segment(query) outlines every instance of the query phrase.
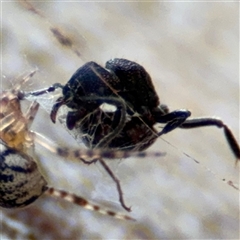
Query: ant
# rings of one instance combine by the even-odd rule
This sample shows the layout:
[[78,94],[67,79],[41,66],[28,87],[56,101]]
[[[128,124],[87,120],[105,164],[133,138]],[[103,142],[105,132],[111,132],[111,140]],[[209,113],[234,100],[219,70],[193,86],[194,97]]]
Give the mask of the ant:
[[[105,68],[94,62],[88,62],[77,70],[65,85],[57,83],[50,87],[42,90],[24,93],[24,97],[39,96],[50,92],[54,92],[57,88],[62,88],[62,96],[58,98],[52,108],[50,115],[52,122],[55,123],[59,109],[63,106],[67,106],[67,112],[64,120],[69,131],[81,134],[81,138],[84,143],[89,149],[110,150],[115,151],[122,150],[126,152],[140,152],[146,150],[155,142],[157,138],[172,131],[177,128],[188,129],[209,126],[214,126],[223,129],[225,137],[230,148],[236,159],[236,164],[240,159],[240,148],[236,139],[230,129],[222,120],[212,117],[194,118],[190,118],[191,112],[185,109],[181,109],[170,112],[167,106],[160,103],[158,95],[156,92],[150,76],[142,66],[135,62],[126,59],[117,58],[106,61]],[[121,187],[119,181],[101,157],[89,161],[81,160],[85,163],[90,164],[94,162],[99,161],[115,182],[118,190],[120,202],[123,208],[128,211],[132,210],[124,203]],[[159,133],[153,126],[158,123],[166,124]]]

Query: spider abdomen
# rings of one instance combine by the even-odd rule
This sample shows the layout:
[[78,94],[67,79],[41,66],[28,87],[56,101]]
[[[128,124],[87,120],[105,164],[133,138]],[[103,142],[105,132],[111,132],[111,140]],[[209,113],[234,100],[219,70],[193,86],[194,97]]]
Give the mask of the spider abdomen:
[[6,208],[15,208],[24,207],[28,205],[33,202],[43,194],[47,188],[47,183],[43,177],[38,170],[37,165],[31,157],[14,149],[8,147],[1,142],[0,147],[1,156],[0,154],[0,206]]

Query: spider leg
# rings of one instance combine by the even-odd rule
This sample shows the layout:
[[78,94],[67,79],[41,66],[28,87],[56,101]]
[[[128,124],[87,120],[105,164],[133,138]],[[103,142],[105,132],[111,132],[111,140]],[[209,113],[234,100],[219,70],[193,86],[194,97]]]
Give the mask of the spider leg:
[[74,149],[65,147],[61,147],[57,146],[54,142],[40,134],[36,132],[31,132],[31,134],[35,141],[42,146],[51,152],[61,157],[74,161],[88,158],[95,159],[95,160],[100,158],[113,159],[118,159],[132,157],[145,158],[146,156],[151,157],[161,157],[167,155],[163,152],[134,152],[117,150],[103,149]]
[[98,212],[102,214],[111,216],[118,219],[127,220],[136,220],[128,216],[115,212],[107,210],[104,209],[97,205],[93,204],[89,202],[85,199],[81,197],[74,194],[69,193],[65,191],[56,189],[51,187],[49,187],[45,192],[45,194],[57,197],[57,198],[61,198],[69,202],[73,203],[82,207],[86,209]]
[[33,70],[33,71],[29,73],[29,74],[25,76],[17,83],[13,86],[13,91],[19,98],[20,100],[22,96],[22,92],[20,91],[19,91],[22,85],[26,83],[28,81],[29,81],[30,78],[34,76],[34,75],[37,71],[38,70]]
[[14,113],[11,113],[9,114],[3,118],[1,119],[0,120],[0,132],[4,131],[7,127],[9,127],[14,121],[15,123]]
[[[132,156],[143,158],[147,156],[151,156],[156,157],[163,156],[166,154],[159,152],[154,152],[150,153],[142,152],[115,151],[108,149],[75,149],[77,150],[72,149],[59,147],[51,141],[45,137],[40,134],[35,132],[31,132],[32,136],[35,141],[47,149],[51,152],[66,159],[75,161],[80,160],[85,163],[90,164],[98,160],[100,163],[110,176],[116,184],[119,195],[119,200],[123,208],[128,211],[131,211],[131,208],[127,207],[124,202],[122,189],[121,188],[120,182],[118,179],[104,161],[103,158],[110,159],[122,158],[126,158]],[[88,158],[94,159],[91,161],[84,160]]]
[[111,178],[112,178],[115,183],[117,187],[117,189],[119,196],[119,200],[123,208],[129,212],[131,211],[131,207],[127,207],[124,202],[123,195],[123,191],[122,191],[119,179],[115,176],[113,172],[105,162],[102,158],[99,158],[98,160],[103,167],[107,172]]
[[39,108],[39,104],[36,102],[32,102],[28,109],[27,110],[25,115],[24,116],[25,119],[27,123],[28,128],[30,127],[37,113]]
[[31,125],[37,113],[39,108],[39,104],[36,102],[32,102],[27,110],[26,114],[25,114],[20,118],[17,121],[15,117],[15,121],[14,126],[12,126],[10,130],[9,134],[11,134],[10,132],[13,132],[20,137],[19,138],[18,140],[20,144],[22,140],[24,143],[25,147],[30,148],[33,144],[33,139],[29,131],[26,130],[31,126]]
[[237,141],[229,127],[221,120],[216,118],[206,117],[204,118],[195,118],[189,119],[182,123],[179,127],[185,129],[201,127],[210,126],[215,126],[221,128],[223,128],[225,136],[229,146],[231,149],[233,153],[236,158],[236,164],[240,159],[240,148]]
[[7,212],[1,211],[1,236],[7,236],[8,239],[37,239],[36,233],[31,229],[27,229],[25,224],[22,222],[21,221],[21,217],[20,219],[16,219],[7,214]]
[[99,160],[98,159],[94,159],[90,160],[89,161],[82,158],[79,159],[85,164],[89,165],[93,163],[95,163]]

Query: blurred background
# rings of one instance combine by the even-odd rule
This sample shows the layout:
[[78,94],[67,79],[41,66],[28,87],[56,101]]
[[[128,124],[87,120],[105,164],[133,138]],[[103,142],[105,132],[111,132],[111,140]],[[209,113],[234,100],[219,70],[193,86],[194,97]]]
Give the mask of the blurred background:
[[[32,2],[34,8],[23,2],[2,2],[2,21],[1,42],[2,50],[1,89],[8,89],[24,75],[37,68],[37,74],[22,88],[29,91],[49,86],[55,82],[66,83],[76,69],[88,61],[94,61],[104,66],[107,60],[117,57],[135,61],[144,66],[151,76],[162,103],[167,104],[171,110],[183,108],[191,110],[193,117],[208,116],[218,116],[228,124],[239,141],[239,4],[235,2],[215,2],[209,3],[191,2],[79,2],[43,1],[45,2]],[[0,210],[2,222],[1,239],[58,239],[205,239],[239,239],[239,192],[220,180],[227,179],[239,183],[239,167],[234,167],[235,160],[227,144],[221,129],[208,127],[192,130],[175,130],[157,141],[148,151],[166,151],[166,157],[154,158],[116,160],[108,163],[121,181],[125,200],[128,206],[132,206],[131,216],[137,219],[137,222],[122,221],[88,211],[59,199],[44,196],[29,207],[21,210]],[[114,184],[105,171],[98,164],[87,166],[80,162],[73,163],[53,155],[40,146],[36,146],[40,166],[50,185],[73,192],[114,211],[125,212],[119,204],[117,192]],[[48,111],[52,105],[52,98],[47,97],[41,99],[43,108],[39,112],[32,128],[63,146],[81,147],[59,123],[54,125],[50,122]],[[52,27],[60,29],[72,42],[72,48],[62,47],[50,31]],[[193,159],[201,163],[197,165]]]

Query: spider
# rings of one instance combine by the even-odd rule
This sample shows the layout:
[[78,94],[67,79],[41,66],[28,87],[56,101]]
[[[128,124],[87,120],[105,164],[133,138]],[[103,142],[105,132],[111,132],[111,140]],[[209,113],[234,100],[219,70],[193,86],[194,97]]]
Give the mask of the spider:
[[[50,116],[51,120],[55,123],[59,109],[64,105],[68,107],[66,115],[60,120],[66,123],[66,126],[69,131],[79,135],[86,146],[91,149],[110,150],[118,151],[120,149],[126,152],[140,152],[146,150],[155,142],[157,138],[172,131],[177,128],[187,129],[208,126],[215,126],[223,129],[228,144],[236,159],[236,163],[240,158],[240,148],[235,137],[227,125],[221,120],[213,117],[195,118],[189,118],[191,114],[190,110],[181,109],[170,112],[167,106],[159,103],[159,98],[156,92],[150,76],[142,66],[132,61],[116,58],[106,62],[105,69],[94,62],[88,62],[78,69],[64,86],[59,83],[45,89],[27,93],[24,93],[25,98],[32,96],[38,96],[62,88],[62,96],[58,98],[52,108]],[[109,167],[105,163],[102,158],[96,158],[91,161],[81,160],[88,164],[99,161],[115,182],[118,190],[120,203],[128,212],[131,209],[125,205],[122,194],[120,183]],[[158,123],[166,124],[159,133],[154,126]]]
[[[103,158],[129,157],[131,154],[121,151],[101,151],[96,149],[90,150],[75,150],[56,146],[48,139],[38,133],[30,131],[29,128],[33,122],[39,108],[39,104],[35,101],[31,103],[25,114],[21,109],[21,102],[24,97],[23,92],[20,91],[20,87],[32,77],[35,72],[35,71],[25,77],[9,91],[3,91],[0,95],[0,176],[0,207],[7,208],[19,208],[27,206],[35,201],[43,194],[54,196],[78,205],[90,210],[99,212],[99,213],[112,216],[116,218],[128,220],[135,220],[125,215],[104,209],[96,205],[89,203],[86,199],[71,193],[48,186],[47,182],[39,170],[35,159],[33,159],[34,143],[38,143],[60,156],[72,159],[83,159],[90,157],[98,159]],[[135,156],[145,156],[139,153]]]

